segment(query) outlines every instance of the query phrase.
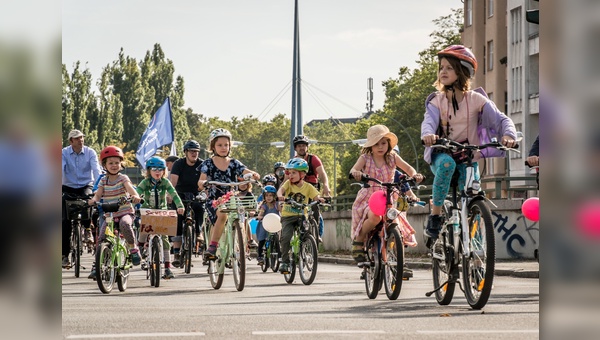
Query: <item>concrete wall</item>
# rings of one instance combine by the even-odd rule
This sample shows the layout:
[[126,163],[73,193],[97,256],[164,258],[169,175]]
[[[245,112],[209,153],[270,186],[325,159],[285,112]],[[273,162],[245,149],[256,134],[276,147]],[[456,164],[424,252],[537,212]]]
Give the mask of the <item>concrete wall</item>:
[[[494,226],[496,245],[496,259],[534,259],[534,250],[539,248],[539,234],[538,223],[529,221],[524,218],[520,210],[522,200],[493,200],[498,208],[491,206]],[[325,228],[323,238],[323,248],[330,251],[351,249],[351,211],[342,211],[338,212],[323,212]],[[408,220],[416,231],[419,244],[416,248],[407,248],[407,253],[425,254],[426,250],[422,236],[429,212],[429,207],[411,207],[408,213]]]

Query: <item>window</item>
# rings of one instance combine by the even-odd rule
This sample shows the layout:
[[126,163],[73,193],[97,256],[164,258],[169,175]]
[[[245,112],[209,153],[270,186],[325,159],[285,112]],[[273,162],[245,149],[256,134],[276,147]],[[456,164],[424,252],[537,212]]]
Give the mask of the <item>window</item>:
[[494,13],[494,0],[487,0],[487,3],[488,17],[492,17]]
[[[513,159],[521,159],[524,152],[522,151],[521,153],[513,152],[508,151],[508,154],[510,154],[510,158]],[[522,130],[522,123],[514,123],[516,132],[517,130],[517,135],[519,135]],[[523,148],[523,145],[521,145],[521,148]],[[521,135],[522,137],[522,132]]]
[[521,16],[521,7],[517,7],[511,11],[511,43],[514,44],[521,42],[521,37],[522,33],[521,24],[522,21]]
[[486,68],[487,58],[487,49],[485,45],[484,44],[483,51],[483,74],[486,74],[487,66]]
[[465,26],[471,26],[472,24],[472,0],[466,0],[465,8],[466,6],[465,13]]
[[492,41],[488,41],[487,48],[487,52],[488,56],[487,61],[487,70],[493,70],[494,65],[493,61],[494,57],[494,50],[493,39]]

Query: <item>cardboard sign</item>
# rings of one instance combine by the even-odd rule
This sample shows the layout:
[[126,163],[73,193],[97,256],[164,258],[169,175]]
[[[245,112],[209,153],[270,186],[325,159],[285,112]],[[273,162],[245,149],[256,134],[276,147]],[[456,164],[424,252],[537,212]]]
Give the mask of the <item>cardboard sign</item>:
[[172,236],[177,236],[177,214],[176,210],[145,209],[140,209],[140,215],[141,219],[140,224],[140,234],[143,239],[149,234],[156,234]]

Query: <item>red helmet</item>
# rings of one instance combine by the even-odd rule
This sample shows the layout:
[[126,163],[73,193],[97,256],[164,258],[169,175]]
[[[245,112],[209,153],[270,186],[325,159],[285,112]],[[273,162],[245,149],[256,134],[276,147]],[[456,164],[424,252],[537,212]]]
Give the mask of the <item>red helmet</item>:
[[100,156],[101,162],[103,162],[105,158],[112,157],[118,157],[122,160],[124,159],[124,155],[122,151],[119,147],[113,146],[107,146],[101,151]]
[[437,53],[438,57],[450,56],[459,59],[462,65],[469,69],[470,77],[474,76],[477,69],[478,65],[477,61],[472,51],[468,48],[462,45],[450,45],[441,51]]

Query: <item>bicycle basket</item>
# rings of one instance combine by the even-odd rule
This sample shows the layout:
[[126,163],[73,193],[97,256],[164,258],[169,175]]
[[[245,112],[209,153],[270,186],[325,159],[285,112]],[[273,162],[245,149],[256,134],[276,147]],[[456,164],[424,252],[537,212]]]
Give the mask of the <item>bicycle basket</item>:
[[254,196],[234,197],[232,196],[228,201],[221,205],[223,211],[236,211],[243,206],[243,209],[247,211],[250,210],[256,210],[257,204],[256,200],[255,200]]
[[78,214],[81,214],[81,220],[91,220],[91,211],[92,207],[88,205],[86,201],[82,200],[65,200],[66,204],[67,218],[69,220],[74,220],[78,219]]

